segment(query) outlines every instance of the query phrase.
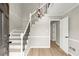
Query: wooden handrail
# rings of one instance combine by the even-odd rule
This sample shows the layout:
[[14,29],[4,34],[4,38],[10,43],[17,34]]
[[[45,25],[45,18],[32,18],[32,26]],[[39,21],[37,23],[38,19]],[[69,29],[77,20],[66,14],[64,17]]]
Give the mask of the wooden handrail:
[[[39,9],[43,8],[46,4],[47,3],[43,4],[41,7],[37,8]],[[35,11],[30,14],[33,15],[39,10],[35,10]]]

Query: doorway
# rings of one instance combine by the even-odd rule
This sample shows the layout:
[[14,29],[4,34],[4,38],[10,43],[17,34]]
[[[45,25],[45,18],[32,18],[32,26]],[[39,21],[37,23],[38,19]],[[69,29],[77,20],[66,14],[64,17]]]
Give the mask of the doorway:
[[57,42],[55,43],[60,46],[60,21],[51,21],[51,41]]
[[[60,26],[60,20],[56,21],[52,21],[51,24],[51,42],[50,47],[51,45],[50,49],[53,51],[51,52],[55,54],[56,57],[56,55],[61,56],[59,55],[63,56],[63,55],[67,56],[67,53],[61,48],[61,44],[60,40],[61,42],[60,35],[61,31]],[[63,23],[63,25],[64,25],[64,24]]]
[[65,17],[63,18],[59,21],[52,21],[51,24],[51,42],[55,42],[59,47],[60,48],[67,54],[68,54],[68,42],[69,36],[68,32],[69,34],[68,30],[69,26],[68,28],[68,17]]

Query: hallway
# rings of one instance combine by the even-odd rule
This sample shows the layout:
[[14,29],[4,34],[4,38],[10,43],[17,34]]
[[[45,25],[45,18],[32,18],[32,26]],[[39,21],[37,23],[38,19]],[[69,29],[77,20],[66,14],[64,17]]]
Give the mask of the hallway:
[[79,39],[78,41],[79,37],[79,26],[78,28],[79,22],[79,3],[0,3],[0,56],[71,56],[69,55],[75,56],[79,56]]
[[59,47],[55,42],[52,42],[51,44],[51,48],[31,48],[28,54],[28,56],[67,56],[67,54],[60,48]]

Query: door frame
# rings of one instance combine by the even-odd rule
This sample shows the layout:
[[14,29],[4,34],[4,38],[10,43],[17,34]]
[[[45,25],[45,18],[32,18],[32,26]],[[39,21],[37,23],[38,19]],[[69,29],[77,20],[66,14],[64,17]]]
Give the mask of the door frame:
[[[52,38],[52,23],[51,22],[55,22],[53,21],[58,22],[60,22],[60,19],[50,19],[50,23],[51,24],[50,27],[50,44],[51,46],[51,41],[53,41]],[[60,44],[57,43],[57,44],[60,48]],[[59,37],[59,39],[60,39],[60,38]]]

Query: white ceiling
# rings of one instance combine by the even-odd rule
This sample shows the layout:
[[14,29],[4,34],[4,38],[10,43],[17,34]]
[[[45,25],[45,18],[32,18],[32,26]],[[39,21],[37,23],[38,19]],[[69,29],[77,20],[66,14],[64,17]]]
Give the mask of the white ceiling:
[[51,16],[61,16],[68,12],[69,11],[73,8],[77,6],[79,4],[75,3],[56,3],[52,4],[48,10],[48,14]]

